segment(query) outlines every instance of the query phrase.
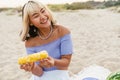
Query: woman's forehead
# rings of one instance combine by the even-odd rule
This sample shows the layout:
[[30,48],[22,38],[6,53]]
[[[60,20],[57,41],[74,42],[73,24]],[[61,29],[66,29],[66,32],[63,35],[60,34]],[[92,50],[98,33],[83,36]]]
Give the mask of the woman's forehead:
[[28,13],[30,15],[34,14],[35,13],[40,12],[41,9],[43,9],[43,7],[35,6],[31,7],[30,6]]

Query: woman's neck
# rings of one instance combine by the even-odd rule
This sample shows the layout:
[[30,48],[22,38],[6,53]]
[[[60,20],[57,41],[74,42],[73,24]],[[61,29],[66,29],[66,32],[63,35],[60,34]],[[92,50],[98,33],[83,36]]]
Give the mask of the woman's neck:
[[53,29],[52,26],[50,26],[46,28],[40,28],[38,31],[39,37],[42,39],[46,39],[50,37],[52,33]]

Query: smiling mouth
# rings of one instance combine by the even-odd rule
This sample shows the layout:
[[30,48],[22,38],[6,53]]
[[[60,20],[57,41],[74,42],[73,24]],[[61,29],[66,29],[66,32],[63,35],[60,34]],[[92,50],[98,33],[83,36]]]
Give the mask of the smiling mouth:
[[44,24],[47,23],[48,19],[49,18],[45,19],[44,21],[40,22],[40,24]]

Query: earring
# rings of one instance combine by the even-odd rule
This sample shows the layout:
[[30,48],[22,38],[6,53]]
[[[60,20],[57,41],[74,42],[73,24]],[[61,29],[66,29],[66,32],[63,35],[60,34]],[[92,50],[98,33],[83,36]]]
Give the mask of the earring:
[[33,24],[30,24],[30,26],[33,26]]
[[34,32],[36,32],[36,29],[34,29]]

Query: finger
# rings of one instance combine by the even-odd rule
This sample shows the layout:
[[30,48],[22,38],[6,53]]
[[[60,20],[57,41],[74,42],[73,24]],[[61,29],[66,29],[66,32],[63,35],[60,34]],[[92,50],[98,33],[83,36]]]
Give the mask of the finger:
[[50,64],[51,62],[51,61],[47,59],[46,58],[45,63]]
[[25,66],[25,71],[31,71],[32,63],[26,63]]
[[23,69],[23,65],[20,65],[20,69]]
[[48,58],[47,56],[47,59],[51,59],[50,55]]
[[45,63],[40,63],[41,68],[42,67],[46,67],[48,64],[44,62]]
[[35,63],[33,62],[29,65],[31,66],[30,69],[31,71],[34,67]]
[[23,70],[26,66],[24,63],[22,66]]
[[30,66],[30,63],[26,63],[25,66]]
[[32,70],[30,65],[29,67],[28,65],[27,70],[28,71],[30,72]]
[[43,60],[38,61],[41,63],[39,64],[43,64]]
[[27,71],[28,71],[28,67],[25,67],[24,70]]
[[33,62],[29,63],[29,66],[32,66],[33,64]]
[[23,69],[26,71],[28,71],[28,68],[29,64],[27,63],[23,65]]
[[51,60],[52,57],[48,56],[50,57],[47,57],[48,60]]
[[45,66],[46,68],[50,68],[52,66],[50,64]]

